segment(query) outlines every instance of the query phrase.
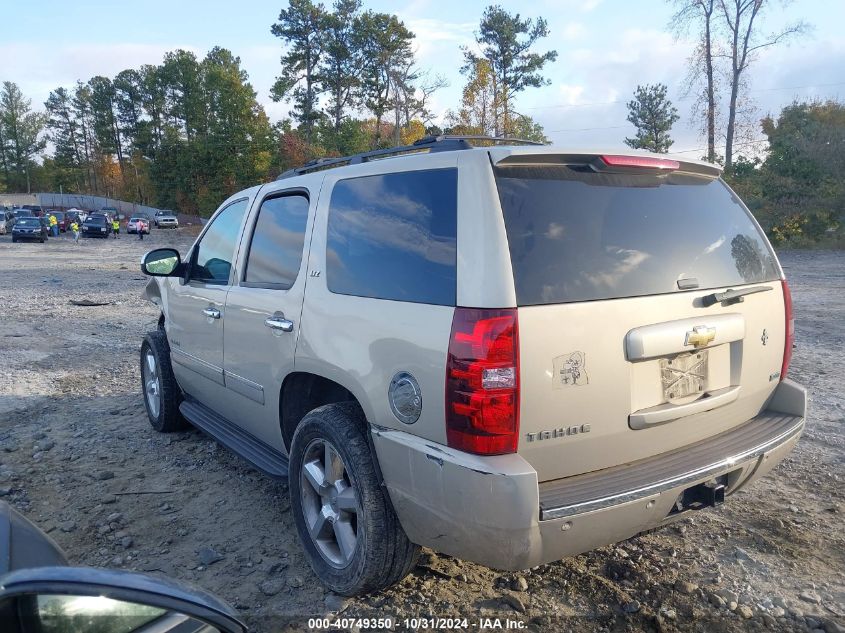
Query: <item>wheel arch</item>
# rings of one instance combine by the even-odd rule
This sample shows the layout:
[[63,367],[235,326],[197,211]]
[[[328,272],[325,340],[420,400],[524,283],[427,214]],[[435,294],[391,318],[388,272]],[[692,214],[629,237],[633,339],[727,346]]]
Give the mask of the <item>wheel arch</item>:
[[[303,418],[311,411],[321,406],[343,402],[353,402],[364,411],[364,419],[367,419],[366,411],[362,405],[361,401],[349,387],[336,381],[316,373],[303,371],[295,371],[286,376],[280,389],[279,402],[279,415],[281,431],[285,447],[289,452],[295,430]],[[369,436],[369,422],[364,430]]]

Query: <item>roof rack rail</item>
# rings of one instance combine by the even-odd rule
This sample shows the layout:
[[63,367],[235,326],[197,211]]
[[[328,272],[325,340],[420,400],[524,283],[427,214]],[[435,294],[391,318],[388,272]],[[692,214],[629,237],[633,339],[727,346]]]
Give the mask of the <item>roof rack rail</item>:
[[277,177],[278,180],[332,168],[361,163],[386,158],[419,153],[430,153],[471,149],[475,147],[469,141],[479,141],[484,143],[501,144],[544,145],[543,143],[522,139],[506,137],[494,137],[482,135],[439,135],[424,137],[408,145],[376,150],[343,157],[334,157],[314,159],[299,167],[288,170]]

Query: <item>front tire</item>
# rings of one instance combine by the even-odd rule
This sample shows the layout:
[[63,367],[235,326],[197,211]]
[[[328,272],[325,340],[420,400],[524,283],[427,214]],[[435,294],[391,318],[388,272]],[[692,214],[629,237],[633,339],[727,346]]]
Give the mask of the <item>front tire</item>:
[[140,363],[142,388],[145,406],[151,426],[157,431],[165,433],[183,430],[189,426],[178,410],[183,397],[173,374],[170,359],[170,350],[165,331],[153,331],[146,334],[141,347]]
[[291,506],[299,535],[308,561],[321,582],[335,593],[350,596],[386,589],[406,576],[417,563],[420,548],[409,541],[380,482],[365,434],[366,421],[358,403],[347,402],[320,407],[307,414],[296,429],[291,446],[289,483]]

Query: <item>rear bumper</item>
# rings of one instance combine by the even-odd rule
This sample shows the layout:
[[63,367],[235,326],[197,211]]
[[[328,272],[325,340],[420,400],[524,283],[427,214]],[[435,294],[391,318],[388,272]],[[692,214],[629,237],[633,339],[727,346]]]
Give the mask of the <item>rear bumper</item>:
[[788,380],[778,386],[767,410],[736,428],[700,443],[633,463],[540,484],[535,471],[518,455],[482,457],[462,453],[399,431],[373,429],[373,441],[387,488],[403,528],[413,542],[451,555],[501,569],[524,569],[616,542],[672,521],[680,515],[669,515],[683,490],[725,474],[727,481],[725,492],[729,495],[761,478],[783,459],[794,446],[803,430],[807,396],[803,388]]

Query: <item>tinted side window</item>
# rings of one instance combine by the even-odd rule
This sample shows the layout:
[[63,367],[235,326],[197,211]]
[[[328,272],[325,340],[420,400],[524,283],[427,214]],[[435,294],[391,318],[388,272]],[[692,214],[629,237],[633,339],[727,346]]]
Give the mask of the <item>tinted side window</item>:
[[288,195],[267,199],[262,203],[252,238],[246,267],[245,284],[269,285],[274,288],[289,289],[295,281],[301,264],[309,205],[308,198],[302,195]]
[[193,257],[190,276],[192,280],[224,285],[228,283],[235,249],[240,232],[240,227],[243,215],[248,205],[248,200],[244,199],[233,203],[222,210],[214,219],[197,246]]
[[327,245],[327,286],[334,293],[429,304],[456,305],[456,251],[457,169],[438,169],[361,177],[337,182],[332,192],[329,209]]

